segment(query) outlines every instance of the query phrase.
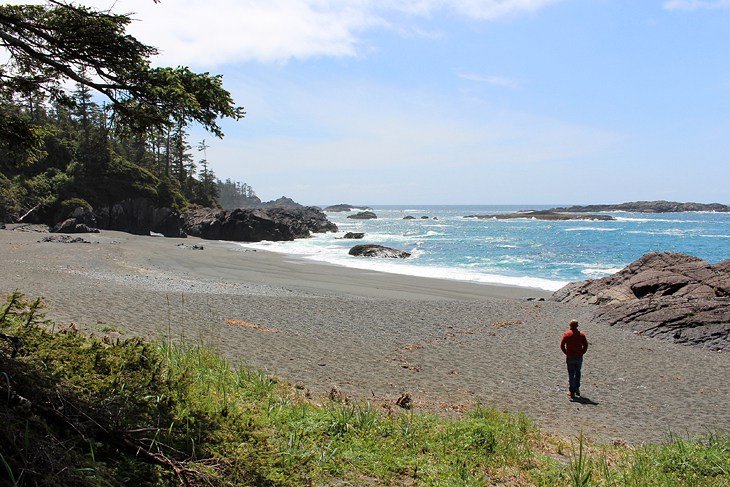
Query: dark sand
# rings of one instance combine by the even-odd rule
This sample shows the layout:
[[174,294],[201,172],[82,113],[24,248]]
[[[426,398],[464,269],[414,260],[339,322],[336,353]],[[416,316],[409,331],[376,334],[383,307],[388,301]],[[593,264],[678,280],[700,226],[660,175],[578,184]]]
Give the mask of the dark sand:
[[[253,252],[231,243],[135,236],[116,232],[81,235],[93,244],[37,243],[46,234],[0,230],[0,295],[18,289],[30,296],[44,296],[50,317],[62,323],[74,322],[86,332],[159,337],[168,334],[210,345],[237,362],[255,366],[324,395],[333,385],[354,397],[379,403],[393,400],[408,390],[418,405],[429,410],[456,411],[479,402],[511,411],[522,411],[548,431],[570,437],[582,430],[589,437],[604,441],[621,440],[633,443],[666,439],[668,433],[701,434],[715,428],[730,429],[730,359],[728,355],[636,336],[627,331],[585,322],[590,310],[556,303],[527,301],[525,297],[545,297],[549,294],[539,290],[412,277],[331,266],[261,251]],[[558,343],[569,319],[579,318],[591,344],[584,363],[582,392],[596,404],[570,403],[566,397],[567,375]],[[263,329],[227,324],[230,319],[260,325]],[[189,249],[195,243],[205,246],[203,251]]]

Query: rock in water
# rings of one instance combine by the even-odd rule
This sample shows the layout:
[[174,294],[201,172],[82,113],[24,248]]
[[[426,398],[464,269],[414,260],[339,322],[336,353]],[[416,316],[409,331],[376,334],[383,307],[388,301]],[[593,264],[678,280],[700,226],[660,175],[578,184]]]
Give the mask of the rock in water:
[[358,245],[351,248],[348,255],[369,257],[388,258],[407,258],[412,255],[408,252],[388,247],[377,245]]
[[416,218],[414,216],[408,215],[404,217],[403,216],[403,220],[415,220]]
[[616,219],[609,215],[583,214],[579,214],[558,212],[551,210],[529,210],[513,213],[491,214],[477,214],[464,216],[464,218],[489,219],[495,219],[499,220],[506,219],[530,219],[554,221],[586,220],[612,221]]
[[360,239],[364,238],[365,234],[366,233],[356,232],[348,232],[342,237],[340,238],[345,239]]
[[348,219],[376,219],[377,215],[374,213],[370,211],[363,211],[365,212],[360,212],[356,214],[347,216]]
[[595,321],[612,325],[626,326],[642,335],[668,339],[680,343],[695,345],[714,350],[725,350],[730,342],[730,259],[713,265],[699,258],[679,253],[664,252],[647,254],[612,276],[569,284],[554,293],[551,299],[560,302],[596,305],[594,316]]
[[238,209],[231,211],[203,208],[190,211],[184,215],[185,220],[184,227],[186,232],[191,235],[206,239],[255,242],[263,240],[278,241],[288,241],[298,238],[307,238],[313,233],[337,232],[337,226],[328,220],[322,211],[315,207],[285,208],[272,208]]
[[347,212],[358,209],[368,210],[372,209],[366,206],[355,206],[348,204],[336,204],[338,205],[333,205],[325,207],[323,211],[330,212]]
[[689,212],[707,211],[716,212],[730,212],[730,206],[717,203],[709,203],[709,204],[689,202],[675,202],[661,200],[657,201],[644,201],[628,202],[619,204],[576,206],[556,208],[547,211],[570,212],[590,212],[613,211],[620,211],[646,213]]

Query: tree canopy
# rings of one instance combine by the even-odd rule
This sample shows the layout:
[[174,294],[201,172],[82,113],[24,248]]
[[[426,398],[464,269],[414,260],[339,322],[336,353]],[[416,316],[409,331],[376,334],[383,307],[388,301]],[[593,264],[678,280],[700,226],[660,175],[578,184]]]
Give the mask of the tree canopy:
[[187,126],[196,123],[220,138],[223,134],[218,122],[223,117],[238,119],[246,115],[223,87],[221,76],[194,72],[186,67],[153,67],[150,60],[158,51],[125,33],[132,18],[56,0],[48,0],[42,5],[0,5],[0,55],[8,61],[0,67],[0,221],[34,220],[53,224],[78,205],[104,208],[126,199],[146,198],[156,205],[181,210],[189,203],[211,206],[218,205],[218,186],[204,150],[202,160],[196,161],[188,141]]
[[219,117],[242,118],[245,113],[242,108],[236,106],[229,92],[222,88],[222,76],[194,72],[186,67],[151,67],[150,58],[158,52],[155,48],[144,44],[126,33],[126,28],[131,21],[130,16],[99,11],[86,7],[52,0],[43,5],[0,5],[0,45],[10,56],[9,63],[0,70],[0,94],[6,97],[14,95],[37,97],[41,94],[52,99],[62,100],[68,95],[63,87],[69,80],[97,91],[110,100],[114,116],[118,117],[117,127],[136,133],[168,127],[176,123],[199,123],[209,131],[220,138],[223,134],[217,122]]

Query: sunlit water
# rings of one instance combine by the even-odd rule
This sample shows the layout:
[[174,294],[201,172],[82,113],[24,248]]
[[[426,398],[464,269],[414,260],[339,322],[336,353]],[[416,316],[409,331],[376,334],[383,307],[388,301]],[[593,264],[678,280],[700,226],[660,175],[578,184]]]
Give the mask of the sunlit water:
[[[245,246],[302,256],[310,259],[346,266],[412,275],[531,287],[552,290],[562,287],[567,282],[606,276],[617,271],[649,251],[675,251],[695,255],[713,263],[730,258],[730,213],[681,213],[647,214],[619,212],[605,213],[616,217],[617,221],[543,221],[531,219],[503,220],[480,220],[462,218],[472,214],[489,214],[547,207],[520,206],[380,206],[372,208],[379,218],[374,220],[353,220],[346,217],[356,212],[328,213],[328,218],[339,226],[338,234],[326,234],[289,242],[262,242]],[[348,256],[349,249],[358,243],[386,245],[413,253],[410,259],[379,259]],[[359,241],[339,239],[346,232],[365,232],[365,238]],[[415,216],[417,220],[402,220],[405,215]],[[429,216],[428,220],[419,217]]]

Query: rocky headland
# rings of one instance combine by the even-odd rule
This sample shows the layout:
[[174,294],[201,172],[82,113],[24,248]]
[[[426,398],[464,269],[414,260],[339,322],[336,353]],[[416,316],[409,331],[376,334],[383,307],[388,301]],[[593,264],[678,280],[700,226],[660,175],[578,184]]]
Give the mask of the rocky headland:
[[87,206],[78,206],[62,217],[56,224],[51,226],[51,232],[60,233],[79,233],[98,232],[99,229],[120,231],[138,235],[149,235],[153,232],[161,234],[167,237],[185,237],[186,235],[183,229],[183,218],[178,212],[166,207],[158,207],[151,200],[144,198],[123,200],[109,207],[92,208]]
[[489,219],[531,219],[555,221],[580,220],[595,220],[608,221],[615,220],[614,217],[607,215],[583,214],[576,214],[559,212],[555,210],[531,210],[512,213],[496,214],[470,215],[464,216],[464,218]]
[[594,307],[593,318],[596,322],[629,328],[637,334],[665,339],[679,343],[693,345],[713,350],[726,350],[730,344],[730,259],[713,265],[702,259],[681,253],[663,252],[647,254],[614,275],[599,279],[570,283],[554,293],[551,299],[558,302],[590,305]]
[[642,213],[695,212],[730,212],[730,206],[718,203],[712,203],[708,204],[689,202],[675,202],[660,200],[658,201],[644,201],[628,202],[619,204],[589,205],[581,206],[579,205],[567,207],[555,208],[547,211],[560,212],[575,212],[579,213],[588,212],[603,212],[620,211]]
[[235,207],[232,205],[223,205],[223,209],[228,210],[234,210],[240,208],[250,209],[259,208],[303,208],[304,206],[294,201],[293,199],[283,196],[277,199],[268,201],[263,201],[257,196],[253,195],[243,198],[238,198],[235,202]]
[[187,212],[184,216],[184,229],[190,235],[206,239],[254,242],[263,240],[278,241],[289,241],[298,238],[305,238],[310,237],[312,233],[337,232],[337,226],[328,220],[324,214],[319,208],[302,206],[287,208],[276,207],[272,208],[238,209],[230,211],[200,208]]

